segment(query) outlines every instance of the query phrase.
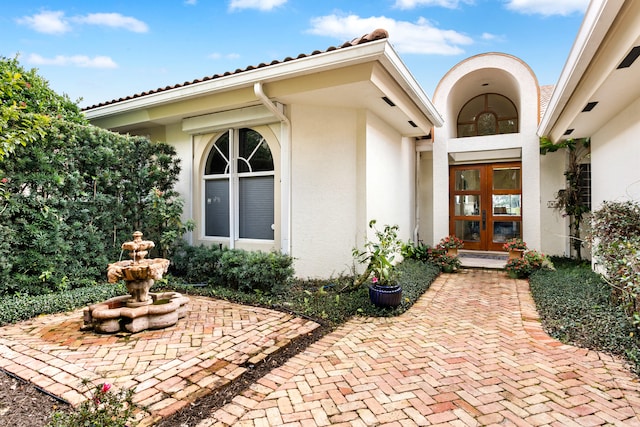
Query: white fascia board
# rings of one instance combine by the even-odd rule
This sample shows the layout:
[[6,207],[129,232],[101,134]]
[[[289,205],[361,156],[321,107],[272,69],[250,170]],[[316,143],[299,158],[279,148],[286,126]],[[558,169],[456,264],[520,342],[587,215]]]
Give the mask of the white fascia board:
[[442,117],[409,70],[390,44],[387,44],[383,56],[380,61],[384,67],[400,85],[417,106],[435,127],[441,127],[444,122]]
[[196,97],[221,91],[226,91],[244,87],[252,87],[255,82],[266,82],[315,73],[321,71],[340,68],[377,59],[384,54],[388,41],[384,39],[345,48],[338,48],[334,50],[279,63],[220,77],[210,80],[121,101],[87,110],[84,113],[89,120],[123,113],[138,109],[148,108],[180,100]]
[[559,140],[565,129],[554,129],[558,123],[562,114],[570,114],[574,115],[578,112],[569,112],[565,111],[568,102],[585,73],[604,39],[624,2],[624,0],[591,0],[579,31],[552,95],[544,115],[538,127],[538,135],[550,137]]

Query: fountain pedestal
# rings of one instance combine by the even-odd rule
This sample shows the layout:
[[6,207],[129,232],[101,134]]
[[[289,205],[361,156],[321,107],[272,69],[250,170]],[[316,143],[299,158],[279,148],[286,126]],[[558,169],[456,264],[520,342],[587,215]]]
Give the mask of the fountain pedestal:
[[159,329],[174,325],[186,314],[187,298],[176,292],[169,292],[157,294],[149,292],[155,281],[161,278],[167,271],[169,264],[169,260],[160,258],[154,259],[145,259],[149,249],[155,246],[154,242],[142,240],[142,232],[134,232],[134,241],[123,243],[122,248],[130,251],[131,260],[120,261],[108,265],[107,275],[110,283],[115,283],[124,279],[129,295],[116,297],[98,304],[90,305],[84,312],[84,321],[83,330],[91,329],[103,333],[114,333],[119,331],[138,332],[147,329]]

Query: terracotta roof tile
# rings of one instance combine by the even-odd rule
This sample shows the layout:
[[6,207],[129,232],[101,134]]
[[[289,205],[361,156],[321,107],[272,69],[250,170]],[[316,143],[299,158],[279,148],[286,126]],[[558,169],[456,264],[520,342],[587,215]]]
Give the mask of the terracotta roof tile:
[[387,31],[383,29],[377,29],[372,32],[344,43],[338,47],[332,46],[323,51],[315,50],[310,54],[301,53],[296,57],[287,57],[282,60],[274,60],[269,63],[261,63],[256,66],[250,65],[243,69],[238,68],[234,71],[228,71],[221,74],[216,74],[170,86],[166,86],[163,88],[159,88],[120,98],[86,107],[81,110],[86,111],[95,108],[110,105],[116,103],[141,97],[182,87],[191,85],[202,82],[261,68],[292,61],[332,51],[362,44],[376,40],[385,39],[389,37]]
[[545,112],[547,108],[555,87],[554,85],[545,85],[540,87],[540,117],[543,117]]

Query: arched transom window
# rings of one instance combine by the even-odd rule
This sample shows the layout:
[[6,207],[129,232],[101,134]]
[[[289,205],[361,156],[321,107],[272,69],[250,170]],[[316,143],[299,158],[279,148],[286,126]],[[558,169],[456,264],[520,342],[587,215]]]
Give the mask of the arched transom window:
[[458,116],[457,125],[457,137],[483,136],[499,134],[518,133],[518,112],[511,100],[499,94],[488,93],[477,96],[466,103],[461,110]]
[[272,154],[268,144],[261,134],[251,129],[231,129],[218,137],[209,152],[204,170],[205,192],[204,198],[205,210],[205,235],[215,237],[227,237],[232,240],[243,239],[274,239],[274,164]]

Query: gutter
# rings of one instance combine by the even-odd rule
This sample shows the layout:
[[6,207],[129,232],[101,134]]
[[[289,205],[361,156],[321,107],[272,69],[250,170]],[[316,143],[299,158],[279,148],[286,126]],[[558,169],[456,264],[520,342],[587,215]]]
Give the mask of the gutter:
[[268,98],[263,89],[263,83],[259,81],[254,83],[254,94],[262,104],[280,120],[281,124],[281,133],[280,137],[281,157],[280,170],[281,180],[280,205],[281,209],[280,216],[280,228],[281,232],[280,243],[280,249],[283,254],[291,255],[291,219],[292,215],[291,204],[291,159],[292,155],[291,146],[291,124],[289,119],[284,113],[282,108],[280,108]]

